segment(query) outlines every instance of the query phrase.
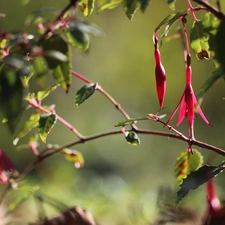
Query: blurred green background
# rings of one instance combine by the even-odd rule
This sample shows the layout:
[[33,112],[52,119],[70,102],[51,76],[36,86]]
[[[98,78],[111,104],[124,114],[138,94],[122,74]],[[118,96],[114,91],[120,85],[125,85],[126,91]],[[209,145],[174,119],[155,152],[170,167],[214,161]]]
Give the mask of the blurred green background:
[[[33,186],[40,185],[40,192],[45,194],[70,206],[78,205],[91,211],[96,219],[101,224],[145,224],[154,219],[157,211],[156,202],[158,189],[162,186],[171,187],[174,193],[179,189],[174,177],[173,168],[177,156],[187,148],[187,144],[180,141],[157,136],[139,135],[142,144],[137,147],[127,144],[123,135],[116,135],[95,140],[81,145],[77,145],[74,149],[81,151],[85,159],[85,166],[80,169],[76,169],[73,164],[66,161],[62,155],[56,155],[43,162],[26,178],[27,185]],[[138,11],[132,21],[128,20],[121,5],[115,9],[98,14],[94,11],[92,15],[85,19],[98,25],[104,32],[104,36],[100,38],[92,37],[90,50],[87,54],[73,48],[73,69],[100,85],[117,100],[131,117],[144,116],[148,113],[156,113],[159,109],[155,87],[152,35],[155,28],[167,15],[172,13],[165,0],[153,0],[144,14]],[[75,93],[84,84],[73,77],[72,85],[70,91],[67,95],[59,88],[45,100],[44,104],[55,104],[57,113],[71,123],[84,135],[89,135],[115,129],[113,125],[124,119],[111,103],[103,96],[97,92],[87,101],[78,108],[74,104]],[[214,128],[208,127],[197,115],[195,126],[195,135],[197,139],[225,149],[224,137],[225,133],[225,110],[223,97],[225,97],[223,80],[219,80],[206,94],[202,106],[203,111]],[[177,105],[184,88],[185,67],[180,39],[172,39],[169,43],[165,40],[161,50],[162,60],[167,73],[167,92],[165,100],[165,107],[161,113],[169,115]],[[30,0],[29,4],[22,5],[22,1],[14,0],[2,0],[0,4],[0,12],[6,14],[6,18],[0,18],[1,30],[12,31],[22,31],[25,18],[34,10],[52,7],[61,9],[67,4],[67,0]],[[12,142],[15,136],[9,133],[6,124],[0,124],[0,146],[12,160],[21,172],[35,158],[30,150],[17,151]],[[214,69],[212,61],[197,61],[193,56],[193,86],[197,96],[202,85]],[[63,145],[77,139],[75,135],[58,122],[48,137],[47,143]],[[10,219],[23,222],[38,220],[37,209],[33,199],[22,205]],[[185,199],[182,204],[202,212],[206,201],[204,185]],[[208,150],[196,148],[204,155],[205,161],[217,166],[221,161],[221,157],[215,155]],[[141,128],[168,131],[157,123],[143,121],[137,124]],[[225,183],[223,174],[216,178],[221,198],[223,198]],[[25,193],[13,191],[6,202],[6,206],[18,196]],[[186,1],[177,1],[177,10],[187,8]],[[187,125],[186,121],[177,128],[186,135]],[[181,24],[177,23],[171,29],[169,36],[175,34],[177,27]],[[189,15],[188,20],[189,29],[192,23],[192,19]],[[48,84],[55,84],[54,80],[49,77]],[[27,138],[20,140],[20,144],[26,143]],[[26,118],[23,116],[20,122],[20,127]],[[175,126],[177,117],[170,123]],[[201,19],[203,14],[197,12],[197,16]],[[79,11],[77,18],[84,18]],[[50,210],[49,215],[55,213]]]

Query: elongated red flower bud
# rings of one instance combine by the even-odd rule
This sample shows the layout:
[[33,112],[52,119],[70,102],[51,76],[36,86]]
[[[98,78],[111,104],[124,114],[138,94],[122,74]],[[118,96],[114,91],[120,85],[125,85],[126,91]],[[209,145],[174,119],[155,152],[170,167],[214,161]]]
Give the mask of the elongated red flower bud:
[[160,106],[161,109],[163,106],[165,96],[166,88],[166,75],[165,70],[161,62],[161,58],[160,53],[156,45],[155,44],[154,58],[155,56],[156,65],[155,70],[156,86],[158,98]]

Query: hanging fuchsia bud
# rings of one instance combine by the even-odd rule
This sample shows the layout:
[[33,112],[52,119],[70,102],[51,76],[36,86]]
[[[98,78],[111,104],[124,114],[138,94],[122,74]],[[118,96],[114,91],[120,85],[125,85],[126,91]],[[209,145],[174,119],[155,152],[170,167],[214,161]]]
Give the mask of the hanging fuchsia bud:
[[154,55],[156,63],[155,71],[156,85],[157,93],[160,106],[161,109],[163,106],[166,89],[166,75],[165,70],[161,62],[161,58],[159,49],[158,48],[158,44],[157,46],[158,41],[156,37],[154,37],[154,47],[155,45]]

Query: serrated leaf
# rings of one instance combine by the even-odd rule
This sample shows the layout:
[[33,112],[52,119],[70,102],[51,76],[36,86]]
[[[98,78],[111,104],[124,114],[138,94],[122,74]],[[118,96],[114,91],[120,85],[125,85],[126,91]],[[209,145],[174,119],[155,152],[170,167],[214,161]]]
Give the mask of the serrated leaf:
[[10,130],[13,131],[16,125],[17,121],[22,109],[23,93],[23,85],[21,80],[19,76],[16,71],[5,66],[3,66],[0,70],[0,109],[2,112],[4,117],[8,119],[7,124]]
[[125,137],[128,143],[134,145],[135,146],[140,145],[140,140],[137,134],[133,131],[128,131],[130,132],[125,132]]
[[46,55],[45,60],[46,60],[51,73],[52,73],[54,77],[57,81],[63,88],[67,92],[68,92],[71,84],[72,75],[71,74],[71,66],[72,68],[71,61],[71,57],[68,45],[67,44],[60,36],[56,35],[55,35],[50,38],[44,41],[43,46],[44,50],[47,52],[51,51],[56,51],[61,53],[66,56],[68,60],[67,61],[63,61],[47,56]]
[[43,100],[45,98],[60,85],[58,84],[54,84],[56,85],[53,85],[49,87],[43,91],[39,91],[37,94],[37,99],[39,100]]
[[203,97],[205,93],[209,90],[216,81],[221,78],[224,78],[225,73],[222,67],[220,67],[217,69],[213,72],[212,72],[211,76],[207,79],[202,87],[198,96],[199,99]]
[[194,51],[198,60],[207,59],[209,59],[210,58],[209,43],[208,44],[209,39],[209,35],[205,32],[204,27],[202,23],[202,21],[194,21],[193,25],[190,31],[190,37],[191,47]]
[[170,9],[174,11],[175,10],[175,6],[176,0],[167,0],[168,6],[169,4]]
[[186,179],[184,179],[182,184],[180,185],[180,189],[177,193],[177,205],[189,192],[189,191],[197,188],[201,185],[208,181],[210,179],[216,176],[224,170],[224,163],[218,166],[219,167],[205,165],[202,167],[201,167],[196,171],[189,174]]
[[64,149],[60,152],[62,152],[67,160],[73,162],[76,168],[78,168],[83,167],[84,163],[84,159],[82,154],[79,152],[75,150],[68,149]]
[[41,115],[39,122],[38,132],[41,139],[44,143],[46,143],[46,139],[48,135],[52,129],[55,124],[57,120],[57,118],[55,114],[45,114]]
[[155,33],[158,32],[158,31],[162,26],[167,25],[165,30],[162,35],[162,39],[163,38],[166,36],[167,36],[168,33],[173,24],[180,18],[184,15],[186,14],[187,10],[181,10],[174,14],[171,14],[165,18],[164,18],[162,22],[161,21],[157,27],[156,26]]
[[203,162],[203,157],[200,152],[194,149],[193,150],[193,154],[188,151],[187,150],[181,153],[179,157],[178,157],[174,166],[174,168],[175,176],[179,184],[181,184],[184,178],[185,179],[189,173],[197,170],[198,168],[202,166]]
[[121,121],[113,126],[118,127],[119,127],[127,125],[131,123],[135,123],[137,121],[143,120],[147,120],[150,118],[146,117],[136,117],[138,118],[133,118]]
[[31,115],[29,119],[29,120],[26,121],[23,127],[18,133],[16,137],[13,142],[14,145],[16,145],[19,139],[27,135],[33,128],[38,127],[40,118],[40,113],[41,112],[37,111]]
[[94,8],[95,0],[80,0],[79,3],[80,8],[84,15],[84,16],[88,16],[92,13]]
[[81,104],[91,96],[95,91],[98,84],[96,83],[94,84],[88,84],[84,85],[81,89],[80,88],[76,94],[75,101],[76,106],[79,106]]
[[100,5],[97,12],[99,13],[102,12],[107,9],[112,9],[118,6],[122,1],[123,0],[114,0],[116,1],[112,0],[104,0],[102,1],[101,1],[99,5]]

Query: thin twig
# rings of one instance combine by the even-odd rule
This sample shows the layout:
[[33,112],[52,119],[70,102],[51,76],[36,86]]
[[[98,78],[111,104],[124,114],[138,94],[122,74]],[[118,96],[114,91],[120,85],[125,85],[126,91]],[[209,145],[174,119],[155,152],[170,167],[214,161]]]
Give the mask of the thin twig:
[[220,11],[209,3],[205,1],[201,0],[191,0],[203,6],[209,10],[207,11],[209,11],[215,15],[218,19],[223,20],[225,18],[225,14]]
[[[79,132],[77,129],[68,122],[61,117],[59,115],[55,113],[57,120],[58,120],[74,133],[78,138],[82,140],[83,139],[83,135],[80,133]],[[28,101],[31,107],[38,109],[43,112],[48,113],[52,113],[51,111],[44,108],[39,104],[37,102],[35,99],[32,99]]]
[[[53,25],[56,25],[63,17],[68,10],[74,6],[76,6],[78,2],[78,0],[70,0],[69,4],[62,10],[55,20],[54,19]],[[39,39],[39,42],[42,42],[47,36],[50,31],[51,33],[51,28],[49,28],[51,27],[47,28],[45,32],[41,36]]]
[[[117,101],[107,92],[99,85],[97,85],[96,90],[97,90],[101,93],[115,106],[117,110],[119,110],[126,119],[130,119],[130,117]],[[82,75],[74,71],[72,71],[71,74],[84,82],[89,84],[93,82]],[[132,125],[132,126],[135,130],[137,127],[133,124]]]

